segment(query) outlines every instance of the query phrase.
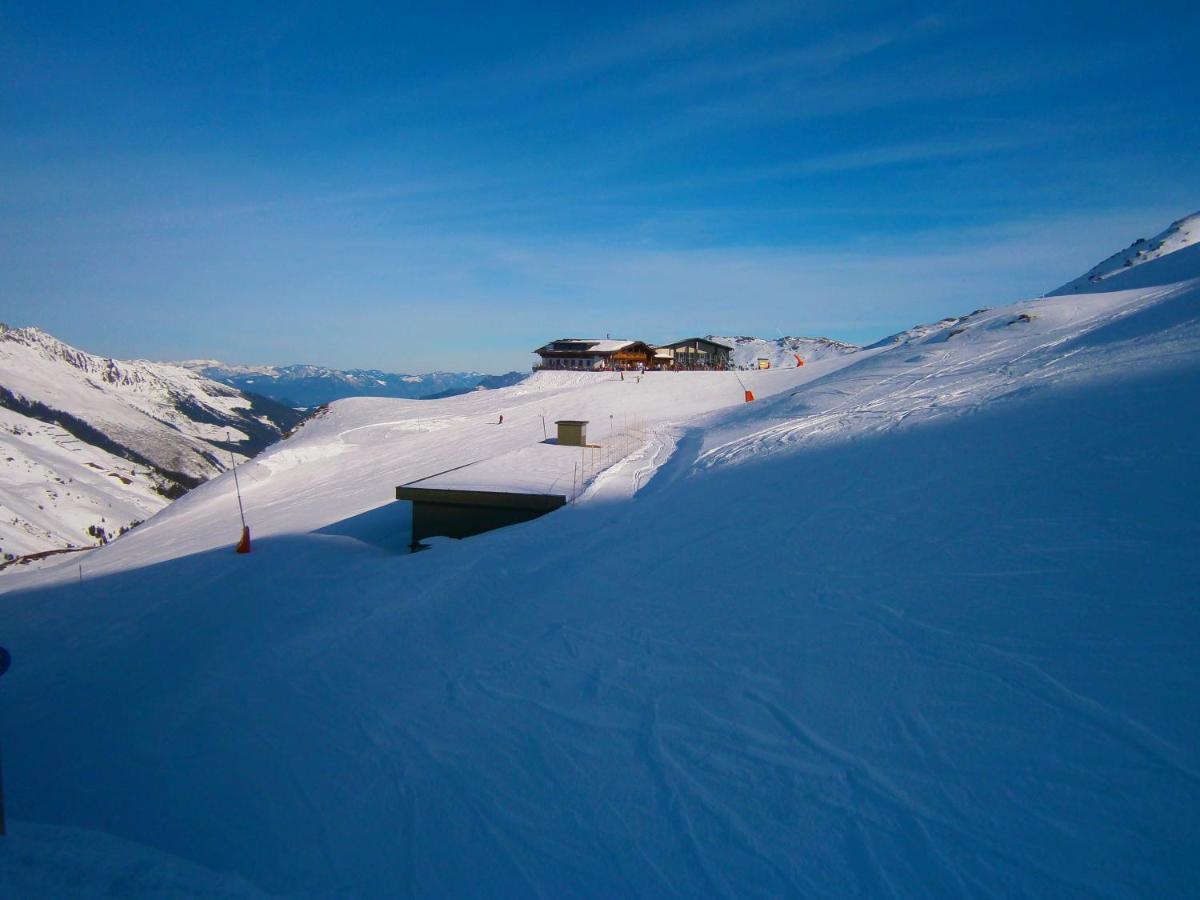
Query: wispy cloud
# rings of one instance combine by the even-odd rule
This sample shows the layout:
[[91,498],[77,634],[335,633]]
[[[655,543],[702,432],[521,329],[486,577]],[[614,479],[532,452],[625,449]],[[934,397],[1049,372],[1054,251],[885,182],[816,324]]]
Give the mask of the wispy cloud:
[[786,177],[793,175],[835,173],[982,156],[1022,149],[1046,143],[1047,135],[1011,134],[972,138],[917,141],[860,148],[803,159],[791,164],[776,167],[773,177]]
[[941,18],[927,16],[915,21],[897,25],[833,34],[818,41],[791,48],[734,56],[721,56],[680,64],[648,78],[641,85],[642,93],[649,95],[692,90],[733,82],[814,71],[826,73],[845,64],[869,55],[883,48],[934,33],[941,24]]
[[777,25],[782,22],[811,16],[817,8],[816,3],[805,7],[796,3],[777,0],[695,8],[630,24],[622,30],[599,37],[539,63],[539,70],[548,78],[579,75],[656,60],[681,51],[693,51],[726,43],[743,35]]
[[1010,65],[989,66],[952,52],[904,60],[879,70],[847,76],[790,80],[692,104],[680,110],[672,124],[659,130],[659,138],[666,139],[700,131],[766,122],[828,118],[876,111],[917,107],[978,97],[992,97],[1079,75],[1087,64],[1065,59],[1049,59],[1017,68]]
[[825,14],[826,4],[815,2],[803,4],[788,0],[754,0],[747,2],[694,7],[667,14],[638,18],[585,38],[574,37],[507,59],[493,59],[451,76],[420,80],[388,94],[375,96],[333,113],[337,117],[374,114],[397,103],[424,103],[470,90],[483,90],[489,97],[498,98],[567,85],[577,90],[590,79],[612,75],[619,69],[642,70],[675,58],[688,58],[716,51],[742,38],[790,23],[813,21]]
[[631,191],[651,191],[658,195],[687,191],[708,190],[769,182],[788,181],[806,177],[992,156],[1042,145],[1062,137],[1061,133],[1018,132],[1011,133],[875,144],[832,153],[795,158],[786,162],[731,169],[676,179],[656,179],[650,183],[626,186]]

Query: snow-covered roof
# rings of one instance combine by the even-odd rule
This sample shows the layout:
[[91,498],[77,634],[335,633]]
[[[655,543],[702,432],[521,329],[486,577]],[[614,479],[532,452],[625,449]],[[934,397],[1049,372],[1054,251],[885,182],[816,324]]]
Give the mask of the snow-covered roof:
[[609,352],[616,352],[631,346],[638,342],[630,340],[607,340],[598,341],[595,346],[589,348],[594,352],[608,353]]
[[[614,353],[641,342],[632,340],[610,339],[560,338],[545,345],[534,352],[577,352],[600,353]],[[562,348],[555,346],[560,344],[577,344],[584,345],[578,348]]]

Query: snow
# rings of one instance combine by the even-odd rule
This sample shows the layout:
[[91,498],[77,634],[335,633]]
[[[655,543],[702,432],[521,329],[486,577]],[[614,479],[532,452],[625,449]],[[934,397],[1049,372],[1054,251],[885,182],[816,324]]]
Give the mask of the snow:
[[757,369],[759,359],[768,359],[771,368],[796,368],[795,356],[799,355],[807,364],[855,352],[859,347],[826,338],[786,337],[770,340],[744,336],[728,337],[722,336],[708,336],[712,340],[732,347],[731,362],[735,367]]
[[168,500],[154,490],[145,468],[79,441],[59,427],[32,420],[6,409],[0,409],[0,485],[4,486],[0,506],[0,551],[18,556],[39,552],[67,543],[82,547],[97,543],[87,528],[104,528],[106,533],[115,536],[121,527],[146,519],[165,506]]
[[165,363],[169,365],[176,365],[189,370],[197,374],[212,377],[212,373],[228,376],[259,376],[274,377],[280,372],[277,366],[231,365],[218,360],[206,359],[197,359],[181,361],[177,363]]
[[0,895],[13,898],[70,898],[74,900],[113,898],[159,900],[266,900],[270,896],[257,890],[239,877],[214,872],[174,856],[99,833],[77,828],[59,828],[23,822],[8,822],[8,833],[0,842]]
[[[1200,243],[1200,211],[1174,222],[1162,232],[1149,239],[1139,239],[1124,250],[1113,255],[1080,277],[1055,290],[1050,294],[1085,293],[1107,290],[1122,290],[1147,286],[1137,269],[1146,263],[1170,257],[1171,272],[1167,277],[1175,280],[1186,279],[1195,269],[1196,245]],[[1150,276],[1151,280],[1161,283],[1164,277],[1163,266],[1158,265]],[[1189,250],[1188,254],[1179,254],[1183,250]]]
[[[395,487],[464,465],[479,464],[463,472],[494,489],[541,492],[563,474],[558,487],[570,483],[574,461],[582,459],[578,449],[540,445],[547,436],[554,437],[556,419],[590,419],[589,440],[604,445],[603,464],[589,462],[586,484],[608,476],[620,481],[633,476],[627,466],[612,473],[608,468],[642,447],[629,436],[665,430],[699,414],[744,404],[743,382],[761,398],[797,385],[797,373],[773,372],[650,373],[621,379],[617,373],[540,372],[518,386],[468,394],[437,401],[358,398],[333,403],[327,413],[305,423],[293,437],[270,448],[238,469],[248,520],[255,536],[266,537],[321,529],[373,510],[394,496]],[[180,554],[218,548],[228,543],[230,526],[240,531],[232,474],[226,473],[180,499],[107,551],[82,561],[85,568],[97,573],[165,560]],[[816,364],[798,376],[803,380],[819,378],[824,369]],[[7,572],[1,591],[24,576]],[[401,528],[408,528],[408,515],[396,513]],[[564,461],[556,470],[548,461],[556,457]],[[469,487],[465,479],[454,487]]]
[[[240,524],[228,474],[200,487],[130,534],[75,564],[4,578],[0,630],[15,664],[3,680],[5,785],[12,817],[124,842],[111,853],[92,853],[90,836],[52,856],[0,856],[0,877],[50,878],[69,859],[86,882],[142,853],[201,882],[211,872],[284,896],[507,895],[1186,896],[1200,877],[1200,671],[1195,459],[1200,440],[1200,272],[1185,249],[1139,266],[1139,287],[1031,300],[973,314],[797,368],[741,373],[651,373],[640,381],[590,373],[542,373],[517,386],[436,401],[344,400],[239,472],[256,543],[249,557],[230,552]],[[490,466],[504,485],[536,477],[559,447],[543,443],[542,419],[579,418],[614,452],[575,504],[535,521],[406,555],[408,505],[388,501],[396,485],[467,463]]]

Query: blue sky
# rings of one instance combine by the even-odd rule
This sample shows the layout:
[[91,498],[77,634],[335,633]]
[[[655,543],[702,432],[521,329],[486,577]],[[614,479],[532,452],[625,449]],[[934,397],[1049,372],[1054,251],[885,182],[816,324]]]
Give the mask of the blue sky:
[[1131,241],[1200,208],[1200,106],[1195,89],[1198,5],[884,3],[586,4],[186,3],[62,4],[44,1],[0,3],[0,320],[38,325],[83,348],[113,356],[374,367],[395,371],[526,368],[530,349],[552,337],[609,333],[659,342],[698,333],[825,335],[862,343],[914,324],[1050,290]]

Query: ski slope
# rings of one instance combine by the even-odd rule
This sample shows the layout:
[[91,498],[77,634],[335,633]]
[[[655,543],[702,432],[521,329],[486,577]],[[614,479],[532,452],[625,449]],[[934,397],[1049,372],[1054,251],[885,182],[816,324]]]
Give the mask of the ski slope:
[[[49,847],[59,834],[85,885],[105,882],[116,869],[169,873],[200,897],[221,887],[289,896],[362,897],[476,895],[1185,896],[1200,878],[1200,628],[1196,458],[1200,434],[1200,269],[1183,250],[1137,266],[1138,282],[1119,290],[1061,295],[974,313],[800,368],[738,373],[758,399],[747,405],[733,373],[652,373],[642,380],[548,372],[518,386],[441,401],[345,400],[239,471],[256,549],[242,558],[230,552],[240,524],[228,474],[203,485],[135,531],[73,565],[3,579],[0,631],[16,662],[3,680],[5,781],[12,835],[0,849],[0,884],[61,884]],[[537,477],[547,446],[541,418],[581,418],[614,450],[569,507],[533,522],[407,555],[406,505],[388,501],[396,485],[460,465],[481,464],[506,484]],[[102,866],[88,848],[110,842],[114,856]]]
[[[314,533],[369,513],[394,519],[394,533],[385,540],[389,550],[408,544],[409,506],[392,502],[396,486],[470,464],[464,475],[487,469],[493,474],[482,487],[519,490],[521,482],[532,482],[535,490],[554,488],[574,497],[568,482],[543,482],[538,463],[522,466],[518,459],[536,450],[557,452],[568,475],[581,455],[577,448],[547,446],[544,438],[555,434],[555,420],[565,418],[591,420],[590,440],[626,453],[608,455],[612,465],[601,474],[591,467],[585,489],[604,481],[605,493],[632,494],[632,456],[642,457],[651,442],[670,442],[671,427],[710,411],[744,405],[743,382],[762,398],[816,378],[839,365],[837,360],[799,370],[744,373],[654,373],[622,379],[615,373],[541,372],[517,386],[438,400],[355,398],[338,402],[302,426],[296,434],[238,468],[248,523],[255,538]],[[98,575],[226,546],[241,530],[232,473],[226,473],[180,499],[144,525],[101,552],[73,556],[62,577],[75,572],[77,564]],[[10,572],[0,584],[0,590],[11,590],[27,583],[42,583],[42,574]],[[636,428],[647,440],[634,446],[628,435]]]

